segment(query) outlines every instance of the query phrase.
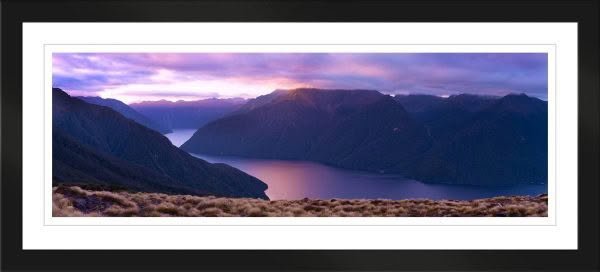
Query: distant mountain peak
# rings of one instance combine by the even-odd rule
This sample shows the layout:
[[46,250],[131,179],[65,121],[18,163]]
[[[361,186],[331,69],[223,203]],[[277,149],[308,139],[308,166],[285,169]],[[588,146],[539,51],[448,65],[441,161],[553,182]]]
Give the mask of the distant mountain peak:
[[534,113],[543,114],[547,114],[547,102],[537,98],[522,93],[518,94],[510,94],[505,96],[498,100],[496,104],[494,104],[489,110],[500,112],[509,112],[525,114],[530,114]]
[[418,93],[410,93],[408,94],[395,94],[394,97],[428,97],[432,97],[441,99],[445,98],[437,95],[428,94]]
[[218,98],[212,97],[214,98],[210,98],[195,100],[183,100],[171,101],[163,99],[159,100],[149,101],[144,101],[132,103],[129,105],[133,107],[158,106],[171,106],[175,107],[180,106],[206,105],[213,104],[242,104],[247,100],[239,97],[229,98]]
[[370,92],[382,94],[380,92],[376,90],[362,89],[339,89],[335,88],[331,89],[321,88],[297,88],[293,89],[285,90],[279,89],[275,91],[292,92]]
[[392,101],[391,97],[374,90],[350,89],[328,89],[306,88],[300,88],[296,89],[292,89],[287,93],[279,95],[270,102],[275,103],[283,101],[290,101],[330,112],[335,110],[339,107],[353,107],[370,104],[377,102],[378,100],[388,98]]
[[104,98],[97,96],[81,96],[76,98],[80,99],[88,103],[103,106],[108,107],[116,111],[125,117],[134,121],[146,127],[154,130],[164,134],[172,132],[171,130],[161,125],[140,113],[128,105],[121,101],[113,98]]
[[53,94],[53,98],[54,96],[61,97],[70,97],[65,91],[60,88],[52,88]]
[[503,99],[508,99],[519,100],[524,101],[533,99],[538,100],[540,100],[539,99],[528,95],[524,93],[511,93],[503,97]]
[[456,94],[450,95],[447,99],[451,100],[455,100],[480,99],[496,99],[500,98],[499,96],[489,95],[476,94],[468,93],[462,93],[460,94]]
[[209,122],[232,112],[242,107],[247,101],[243,98],[209,98],[200,100],[188,101],[181,100],[174,102],[165,100],[153,101],[146,101],[130,104],[130,106],[139,112],[155,120],[160,124],[171,129],[196,129]]
[[530,101],[528,102],[537,101],[533,103],[540,102],[544,102],[544,101],[538,98],[531,96],[528,95],[524,93],[515,94],[517,93],[511,93],[501,98],[500,101],[524,101]]
[[471,94],[467,93],[461,93],[459,94],[452,94],[447,98],[451,98],[468,97],[478,97],[478,95]]
[[525,93],[509,93],[509,94],[505,96],[515,96],[530,97]]
[[296,89],[292,89],[285,91],[283,91],[279,94],[287,94],[288,96],[309,95],[314,95],[331,96],[335,95],[342,96],[358,96],[363,95],[363,96],[367,95],[374,96],[386,96],[380,92],[376,90],[358,89],[330,89],[308,88],[298,88]]

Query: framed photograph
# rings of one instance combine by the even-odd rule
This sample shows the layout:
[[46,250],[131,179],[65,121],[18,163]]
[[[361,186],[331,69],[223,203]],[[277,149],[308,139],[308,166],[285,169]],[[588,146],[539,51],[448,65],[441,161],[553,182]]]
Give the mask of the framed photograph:
[[324,1],[180,1],[2,1],[1,178],[2,268],[8,270],[204,270],[405,271],[482,270],[599,270],[599,150],[598,3],[594,1]]

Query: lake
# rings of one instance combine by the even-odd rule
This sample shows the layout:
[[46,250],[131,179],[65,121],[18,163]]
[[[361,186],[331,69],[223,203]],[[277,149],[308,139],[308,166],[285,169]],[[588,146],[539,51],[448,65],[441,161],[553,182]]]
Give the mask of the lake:
[[174,130],[172,131],[174,132],[163,135],[165,136],[170,140],[172,144],[178,147],[179,147],[189,139],[192,137],[196,130],[197,129],[181,129],[179,130]]
[[[302,161],[268,160],[233,157],[212,156],[199,154],[191,154],[212,163],[226,163],[247,173],[267,183],[269,187],[266,192],[271,200],[290,199],[301,199],[307,197],[311,199],[351,199],[355,198],[378,199],[406,199],[410,198],[445,199],[465,200],[506,195],[536,195],[547,192],[547,185],[532,184],[509,186],[480,186],[433,184],[427,184],[395,175],[370,173],[337,168],[317,163]],[[166,135],[174,145],[179,146],[192,136],[195,130],[175,130],[174,132]]]

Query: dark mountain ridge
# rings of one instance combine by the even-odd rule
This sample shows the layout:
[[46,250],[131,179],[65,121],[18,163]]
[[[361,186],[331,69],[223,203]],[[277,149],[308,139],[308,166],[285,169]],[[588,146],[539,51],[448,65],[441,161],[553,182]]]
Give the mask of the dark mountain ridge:
[[155,101],[146,101],[138,103],[133,103],[128,106],[150,118],[161,125],[170,129],[196,129],[209,122],[224,116],[240,108],[247,100],[240,98],[222,99],[212,98],[203,100],[191,101],[184,101],[182,100],[175,102],[165,100]]
[[422,125],[411,118],[393,98],[375,91],[363,90],[338,90],[296,89],[285,92],[280,92],[263,105],[233,114],[210,123],[199,129],[181,148],[189,152],[217,155],[230,155],[257,158],[303,160],[315,161],[346,168],[376,171],[386,171],[406,165],[415,156],[428,148],[431,143],[426,131]]
[[115,185],[140,191],[235,197],[248,197],[268,199],[264,192],[268,188],[263,182],[239,170],[225,164],[211,164],[203,160],[196,158],[172,145],[168,139],[159,133],[125,117],[110,108],[87,103],[79,99],[71,97],[60,89],[53,88],[53,182],[59,184],[88,184]]
[[237,109],[231,113],[229,114],[231,115],[240,113],[244,113],[250,110],[257,108],[266,104],[272,101],[276,98],[284,95],[288,93],[290,90],[278,89],[268,94],[259,96],[255,98],[249,99],[242,105]]
[[402,105],[411,110],[409,111],[415,118],[423,123],[432,137],[437,140],[444,139],[453,135],[466,126],[469,126],[478,112],[493,104],[500,97],[490,96],[482,96],[470,94],[453,95],[445,98],[430,95],[417,95],[397,96],[393,97]]
[[442,98],[424,95],[391,97],[375,91],[359,90],[339,90],[295,89],[275,92],[249,101],[247,106],[227,116],[209,123],[199,129],[181,148],[192,153],[273,159],[308,160],[351,169],[400,174],[425,182],[482,185],[504,185],[524,183],[547,183],[547,103],[536,98],[513,94],[502,97],[480,96],[464,94]]
[[412,177],[429,182],[461,184],[494,185],[504,185],[520,183],[547,183],[547,161],[548,143],[547,139],[548,131],[547,102],[521,94],[517,95],[511,95],[495,100],[493,104],[474,115],[467,121],[456,127],[455,131],[446,137],[438,139],[432,148],[427,151],[415,164],[410,172]]
[[116,99],[96,97],[76,97],[88,103],[108,107],[120,113],[125,117],[133,120],[149,128],[159,132],[162,134],[172,133],[172,130],[171,130],[151,120],[147,117],[141,114],[126,104]]

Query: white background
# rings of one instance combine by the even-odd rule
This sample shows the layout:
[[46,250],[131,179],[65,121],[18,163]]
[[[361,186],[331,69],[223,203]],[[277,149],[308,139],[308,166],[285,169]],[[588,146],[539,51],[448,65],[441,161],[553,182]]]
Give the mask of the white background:
[[[336,24],[292,23],[221,24],[195,23],[159,24],[106,23],[25,23],[23,29],[23,132],[25,144],[23,148],[23,249],[235,249],[458,249],[577,249],[577,25],[573,23],[503,23],[499,24],[399,23],[340,23]],[[545,218],[51,218],[51,52],[66,52],[547,52],[549,56],[549,217]]]

